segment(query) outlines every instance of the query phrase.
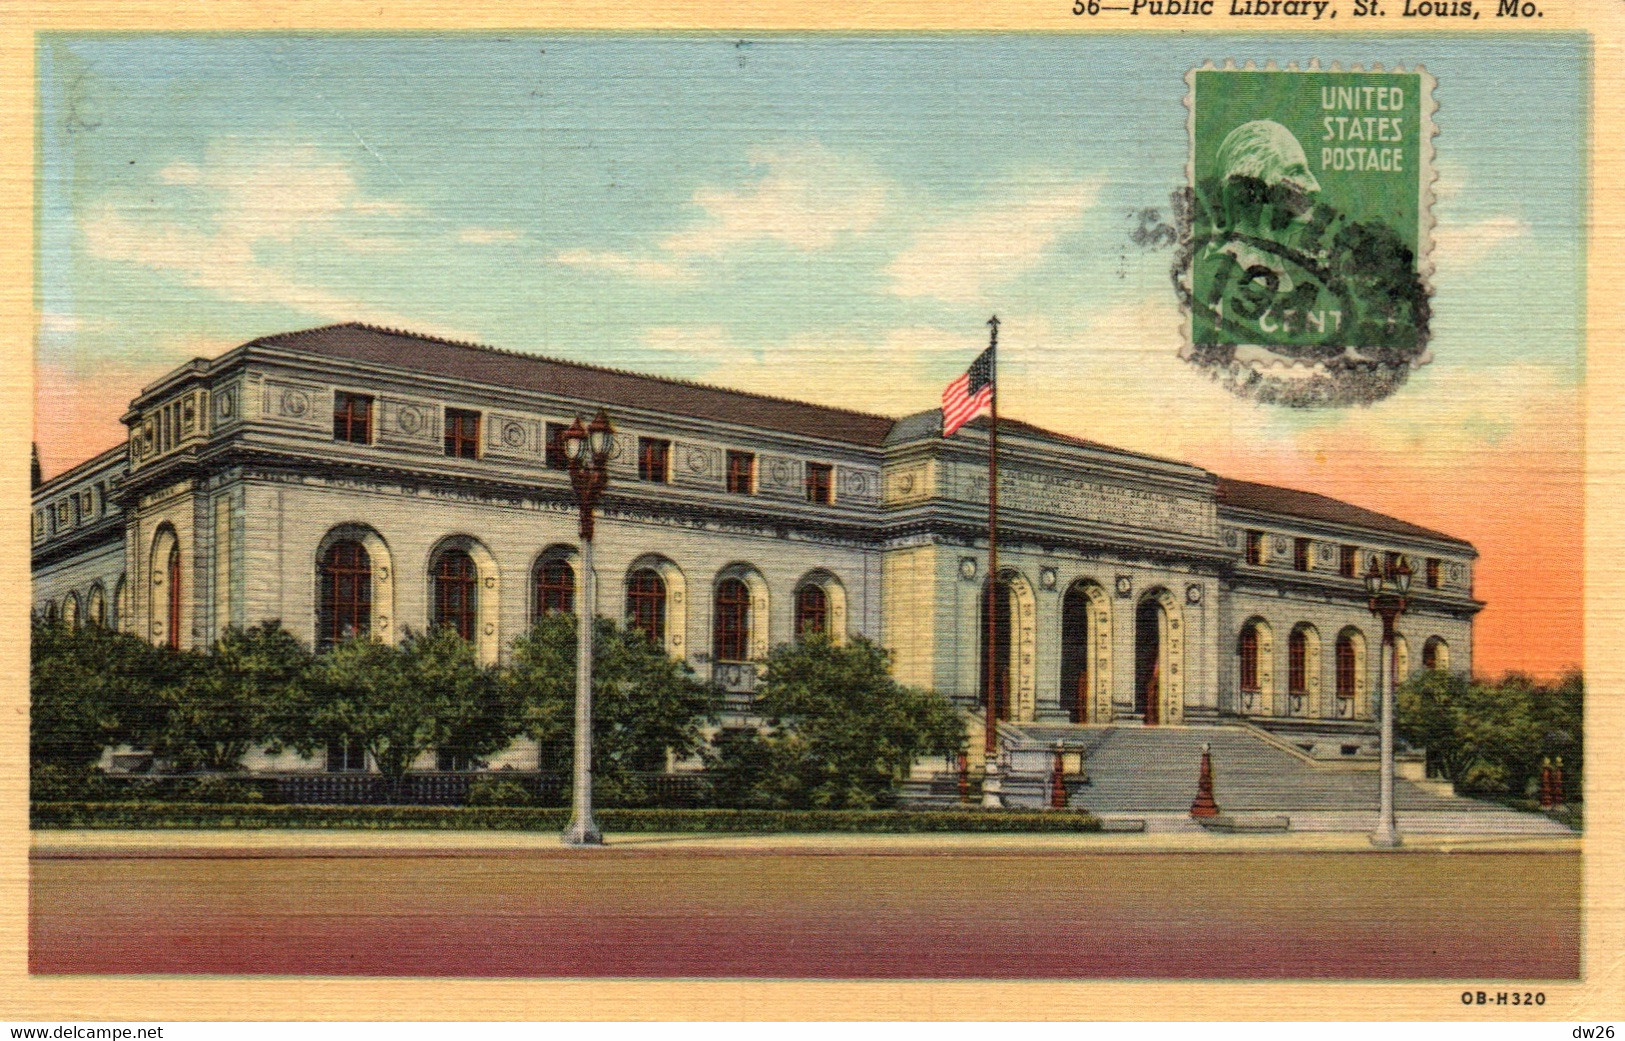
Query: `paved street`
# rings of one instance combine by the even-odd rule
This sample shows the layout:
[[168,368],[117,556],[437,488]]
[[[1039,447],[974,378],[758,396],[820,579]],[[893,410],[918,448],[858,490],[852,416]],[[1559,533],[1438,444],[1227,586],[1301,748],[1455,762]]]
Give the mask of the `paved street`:
[[786,838],[627,837],[598,852],[563,851],[551,837],[423,835],[143,835],[121,842],[106,833],[37,834],[32,865],[31,970],[36,973],[236,973],[353,975],[950,978],[1575,978],[1579,972],[1580,861],[1576,842],[1420,843],[1397,855],[1370,852],[1356,835],[1270,842],[1236,837],[1195,852],[1144,836],[969,837],[809,836]]

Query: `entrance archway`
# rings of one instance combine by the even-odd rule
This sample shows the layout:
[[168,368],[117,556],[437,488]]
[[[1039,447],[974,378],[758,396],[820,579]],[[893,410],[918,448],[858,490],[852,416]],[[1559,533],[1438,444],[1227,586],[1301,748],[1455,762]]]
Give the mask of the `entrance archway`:
[[1148,592],[1137,604],[1135,626],[1135,711],[1140,714],[1147,725],[1179,722],[1182,717],[1184,632],[1179,602],[1166,588],[1157,588]]
[[1081,579],[1068,588],[1062,604],[1061,660],[1060,665],[1060,705],[1074,723],[1105,723],[1111,721],[1111,624],[1110,599],[1100,585]]
[[[1012,570],[1001,573],[994,593],[994,702],[999,720],[1031,721],[1035,715],[1035,598],[1032,587],[1020,573]],[[978,637],[981,648],[979,659],[979,683],[984,706],[988,695],[988,657],[987,588],[984,584],[980,602]]]

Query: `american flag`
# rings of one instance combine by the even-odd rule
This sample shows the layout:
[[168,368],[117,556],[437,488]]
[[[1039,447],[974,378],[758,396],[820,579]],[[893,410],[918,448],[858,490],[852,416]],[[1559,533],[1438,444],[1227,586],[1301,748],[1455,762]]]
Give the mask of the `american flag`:
[[946,387],[942,395],[943,437],[951,436],[962,426],[990,405],[994,392],[994,373],[996,345],[991,345],[980,354],[967,371],[959,376]]

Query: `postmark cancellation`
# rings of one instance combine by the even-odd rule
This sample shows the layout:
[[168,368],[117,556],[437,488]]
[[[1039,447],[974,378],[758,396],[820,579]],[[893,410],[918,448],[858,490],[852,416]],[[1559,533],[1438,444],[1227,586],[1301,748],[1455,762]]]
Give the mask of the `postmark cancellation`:
[[1428,360],[1434,121],[1433,78],[1423,69],[1216,66],[1211,63],[1186,74],[1189,144],[1181,244],[1172,274],[1183,308],[1184,357],[1235,391],[1263,403],[1312,408],[1368,404],[1385,398]]

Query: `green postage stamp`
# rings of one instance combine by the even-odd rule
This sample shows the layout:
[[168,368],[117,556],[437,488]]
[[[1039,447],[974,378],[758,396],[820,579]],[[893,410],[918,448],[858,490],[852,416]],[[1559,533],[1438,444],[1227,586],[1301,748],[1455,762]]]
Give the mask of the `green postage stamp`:
[[1375,402],[1393,392],[1416,366],[1427,363],[1429,247],[1433,122],[1432,79],[1425,70],[1216,67],[1210,64],[1187,74],[1190,142],[1185,242],[1173,274],[1188,315],[1185,356],[1243,395],[1271,403],[1313,408]]

